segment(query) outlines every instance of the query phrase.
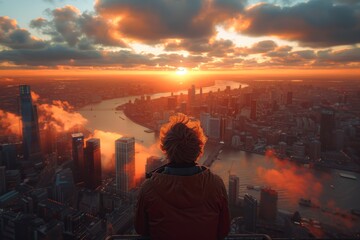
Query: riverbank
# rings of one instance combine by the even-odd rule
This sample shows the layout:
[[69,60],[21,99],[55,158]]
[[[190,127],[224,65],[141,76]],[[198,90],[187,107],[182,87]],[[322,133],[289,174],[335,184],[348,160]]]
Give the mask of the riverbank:
[[123,110],[122,110],[126,118],[127,118],[131,121],[139,125],[155,132],[157,132],[157,130],[150,124],[144,123],[141,119],[137,118],[129,113],[128,109],[126,107],[127,104],[124,104]]

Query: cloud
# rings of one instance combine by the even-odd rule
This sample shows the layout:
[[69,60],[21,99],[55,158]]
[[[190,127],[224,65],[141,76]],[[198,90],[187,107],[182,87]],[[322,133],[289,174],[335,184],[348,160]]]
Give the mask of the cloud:
[[18,65],[41,66],[46,66],[55,67],[59,65],[70,66],[115,66],[127,68],[146,66],[153,66],[154,64],[147,55],[137,54],[131,51],[124,50],[116,51],[104,51],[91,49],[87,50],[82,50],[62,45],[53,45],[43,49],[31,49],[5,50],[0,53],[0,62],[5,61],[12,62]]
[[347,4],[337,4],[332,0],[314,0],[288,7],[281,7],[276,5],[265,3],[258,4],[248,8],[238,20],[235,26],[239,32],[253,36],[277,36],[281,38],[293,41],[298,41],[302,46],[319,47],[323,47],[340,45],[355,44],[360,42],[360,5],[356,4],[349,5]]
[[182,38],[180,39],[192,38],[190,39],[207,37],[211,36],[215,31],[215,25],[237,15],[243,9],[245,0],[175,0],[177,1],[161,0],[146,1],[138,0],[97,0],[95,6],[96,10],[100,15],[118,19],[118,32],[128,37],[146,41],[157,41],[161,39]]
[[266,40],[258,42],[254,44],[253,44],[250,50],[250,52],[255,53],[263,53],[268,52],[274,50],[277,46],[277,45],[274,41],[270,40]]
[[32,36],[27,30],[19,28],[16,21],[7,17],[0,16],[0,44],[13,49],[39,49],[43,48],[47,46],[47,42],[43,41]]
[[15,114],[8,112],[4,111],[0,109],[0,134],[6,135],[13,134],[20,136],[21,134],[21,127],[22,129],[21,121],[21,117]]
[[73,107],[66,101],[57,100],[52,102],[52,104],[38,104],[39,117],[39,121],[43,124],[46,129],[50,127],[54,129],[58,132],[66,132],[79,126],[83,126],[87,123],[87,119],[86,119],[79,113],[73,111]]
[[207,54],[207,56],[220,57],[226,56],[228,54],[234,52],[235,45],[232,41],[227,39],[223,39],[213,40],[205,38],[200,38],[198,39],[185,39],[178,41],[171,41],[165,42],[164,47],[164,51],[175,51],[184,50],[189,52],[192,54]]
[[[77,44],[83,44],[85,39],[88,44],[88,48],[95,48],[90,45],[97,44],[105,46],[113,46],[127,48],[128,46],[116,31],[117,24],[112,19],[104,18],[100,16],[86,12],[82,13],[75,6],[68,5],[61,8],[57,8],[49,12],[52,18],[50,21],[40,18],[33,19],[30,23],[30,27],[37,29],[42,32],[42,34],[51,36],[53,41],[62,43],[65,42],[70,46],[74,48]],[[79,48],[84,46],[82,45]]]

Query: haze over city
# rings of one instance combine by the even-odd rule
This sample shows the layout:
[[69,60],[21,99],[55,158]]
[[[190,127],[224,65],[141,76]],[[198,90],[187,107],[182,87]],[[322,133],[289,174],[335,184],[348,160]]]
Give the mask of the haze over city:
[[140,188],[148,174],[169,161],[160,148],[159,131],[171,116],[181,113],[188,115],[192,121],[199,121],[207,138],[204,154],[197,162],[220,176],[226,187],[231,218],[230,239],[243,239],[242,234],[253,234],[253,238],[342,238],[356,239],[360,238],[360,84],[360,2],[351,0],[154,0],[150,1],[132,0],[0,0],[0,239],[122,239],[118,235],[137,235],[133,225],[136,200]]

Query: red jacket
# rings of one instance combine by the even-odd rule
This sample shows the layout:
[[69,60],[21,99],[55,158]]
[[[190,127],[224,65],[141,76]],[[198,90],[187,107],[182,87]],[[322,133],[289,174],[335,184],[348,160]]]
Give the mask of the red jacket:
[[138,233],[142,235],[149,235],[151,239],[158,240],[164,239],[169,240],[178,240],[204,239],[209,240],[221,239],[228,235],[230,224],[227,196],[224,184],[220,177],[211,173],[208,168],[203,171],[191,176],[183,176],[171,175],[160,173],[154,173],[151,178],[144,182],[139,193],[135,216],[135,228]]

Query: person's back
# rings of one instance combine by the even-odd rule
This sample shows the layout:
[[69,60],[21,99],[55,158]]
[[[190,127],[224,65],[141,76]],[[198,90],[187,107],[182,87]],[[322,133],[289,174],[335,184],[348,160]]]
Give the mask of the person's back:
[[197,165],[195,162],[201,154],[206,140],[200,127],[198,122],[191,122],[183,115],[173,117],[168,125],[162,128],[161,137],[162,147],[169,159],[169,164],[162,169],[152,174],[151,178],[145,181],[140,191],[137,206],[135,220],[135,226],[136,230],[139,234],[149,236],[153,239],[221,239],[225,237],[229,230],[229,215],[226,191],[223,182],[220,177],[211,173],[209,169]]

